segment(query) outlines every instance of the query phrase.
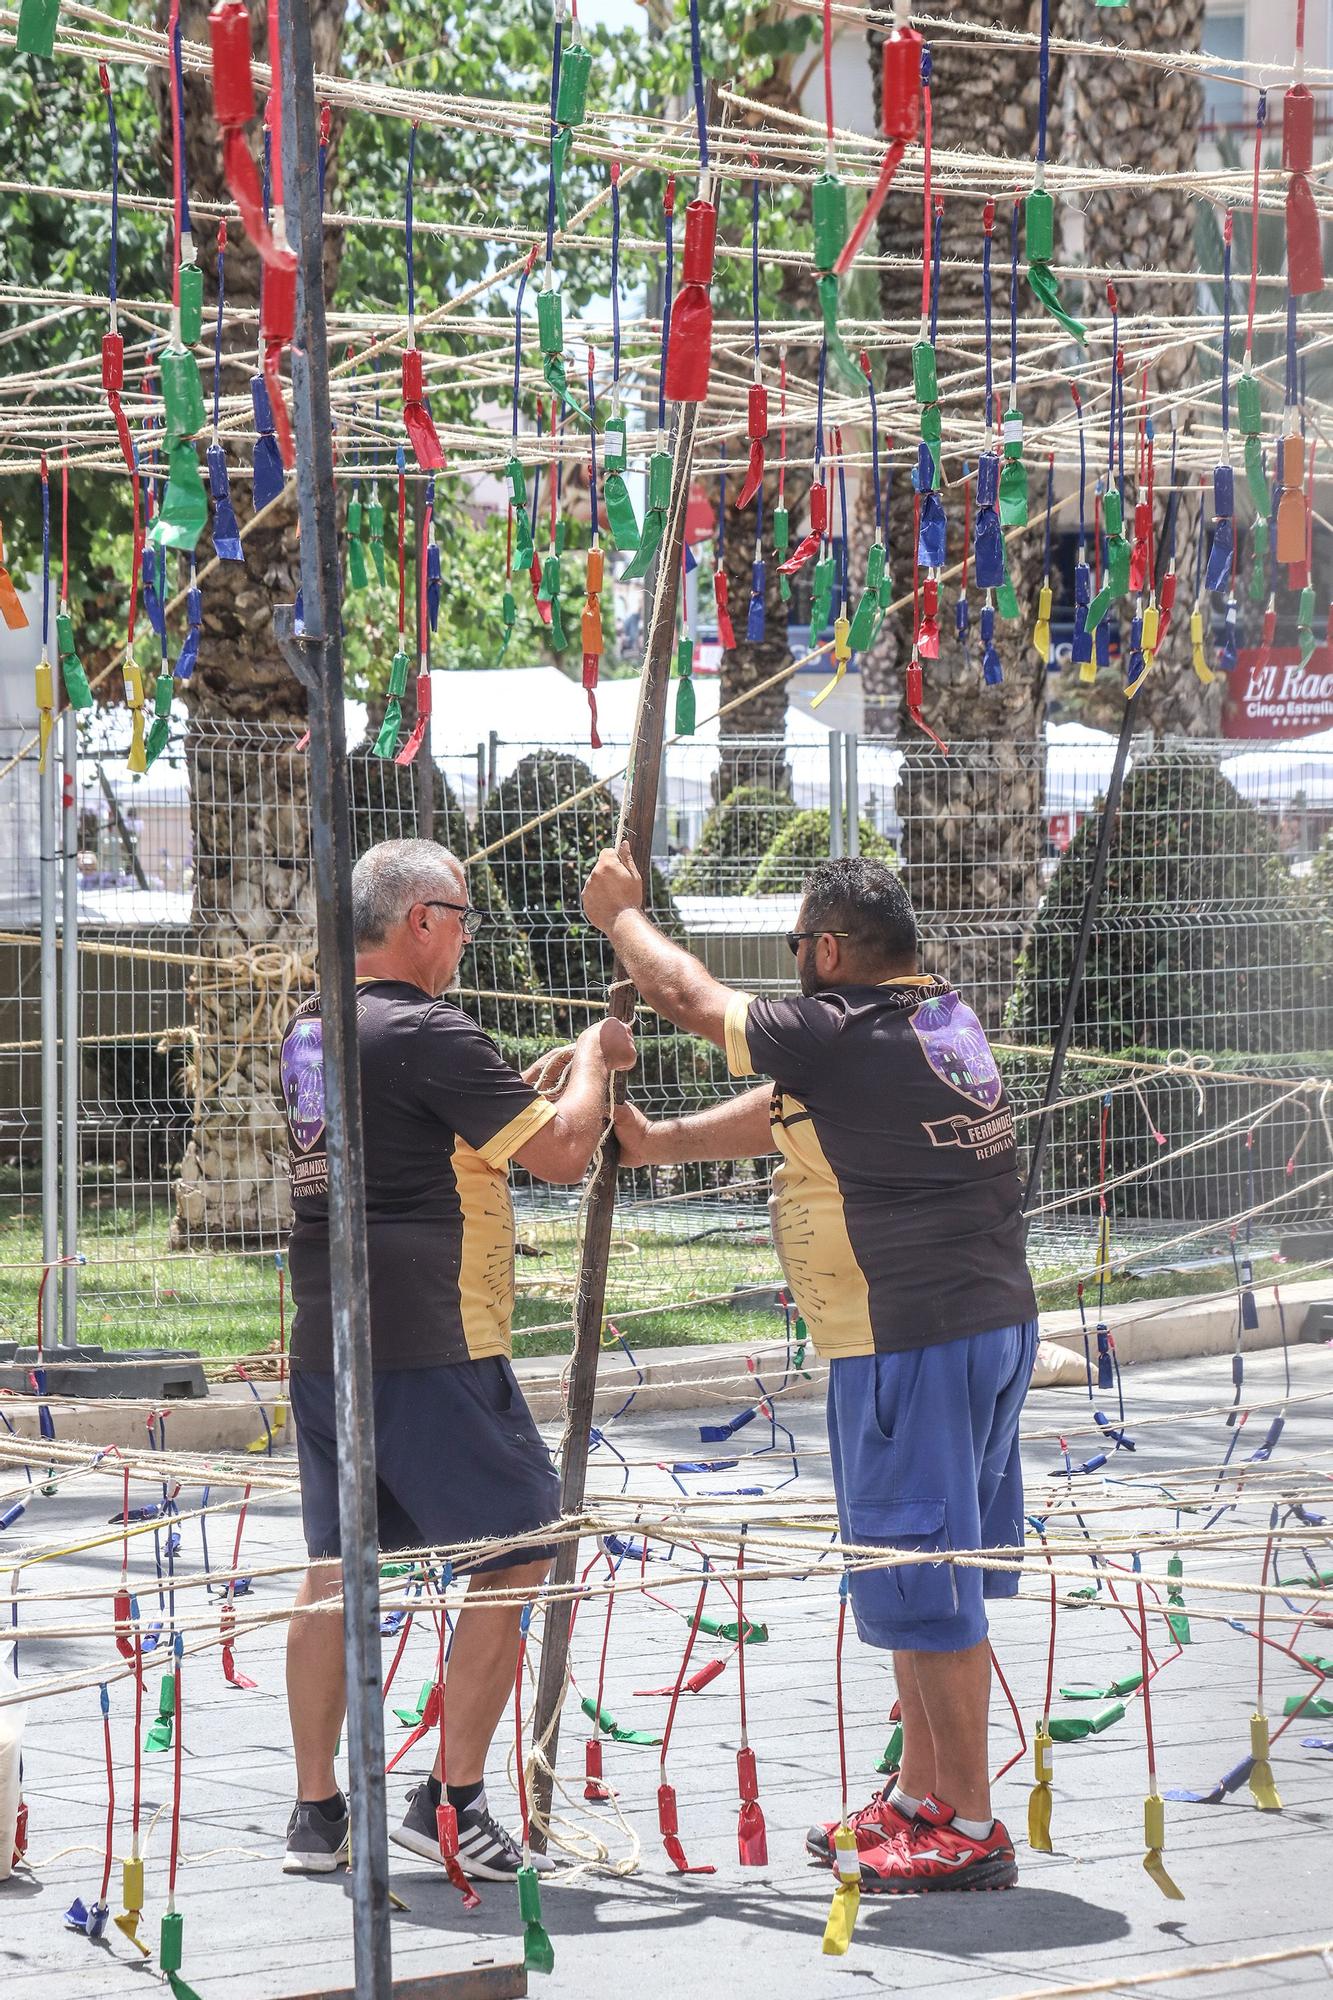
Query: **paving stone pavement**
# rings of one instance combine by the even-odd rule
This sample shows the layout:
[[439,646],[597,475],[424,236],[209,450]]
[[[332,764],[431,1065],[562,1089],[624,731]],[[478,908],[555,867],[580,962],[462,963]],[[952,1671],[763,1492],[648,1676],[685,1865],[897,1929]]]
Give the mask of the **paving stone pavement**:
[[[604,1764],[625,1822],[643,1844],[635,1874],[587,1873],[543,1886],[557,1969],[530,1989],[559,2000],[625,1993],[652,2000],[726,1991],[737,2000],[807,2000],[875,1990],[993,2000],[1051,1984],[1211,1963],[1333,1937],[1333,1753],[1301,1748],[1300,1736],[1333,1732],[1330,1722],[1295,1723],[1273,1755],[1283,1812],[1260,1815],[1245,1790],[1223,1806],[1167,1806],[1167,1861],[1186,1899],[1167,1903],[1141,1868],[1145,1756],[1141,1703],[1103,1737],[1056,1749],[1052,1856],[1030,1854],[1025,1837],[1031,1752],[999,1783],[995,1799],[1017,1842],[1022,1882],[1013,1894],[864,1902],[847,1957],[819,1952],[832,1878],[803,1856],[803,1828],[838,1811],[833,1679],[837,1587],[830,1573],[807,1583],[754,1583],[745,1607],[770,1633],[747,1653],[750,1722],[769,1834],[769,1867],[743,1870],[735,1857],[737,1681],[735,1661],[700,1694],[683,1699],[670,1756],[686,1853],[717,1872],[683,1878],[671,1872],[656,1834],[654,1750],[606,1743]],[[279,1623],[240,1642],[237,1664],[260,1684],[250,1693],[225,1685],[215,1648],[186,1660],[183,1859],[184,1971],[202,2000],[265,2000],[350,1985],[352,1913],[348,1878],[285,1878],[278,1867],[291,1790]],[[106,1799],[97,1692],[89,1687],[30,1705],[24,1749],[31,1869],[0,1885],[0,1992],[17,2000],[118,2000],[160,1985],[114,1930],[100,1947],[63,1927],[70,1898],[96,1894]],[[1162,1786],[1204,1786],[1246,1754],[1255,1680],[1255,1640],[1201,1616],[1197,1597],[1193,1642],[1153,1683]],[[1219,1461],[1229,1436],[1216,1409],[1231,1400],[1229,1364],[1213,1358],[1137,1368],[1125,1376],[1129,1431],[1139,1447],[1105,1469],[1178,1478]],[[493,1885],[469,1918],[438,1870],[391,1847],[393,1888],[409,1907],[392,1918],[396,1972],[421,1975],[457,1963],[458,1949],[510,1958],[522,1933],[513,1892]],[[686,1624],[662,1606],[624,1595],[614,1612],[605,1703],[621,1723],[660,1729],[667,1701],[635,1693],[674,1678]],[[1292,1350],[1292,1406],[1272,1465],[1290,1470],[1289,1490],[1313,1496],[1328,1483],[1333,1356],[1318,1346]],[[998,1606],[991,1636],[1028,1730],[1040,1706],[1048,1630],[1044,1582],[1034,1561],[1019,1603]],[[1136,1670],[1138,1639],[1113,1608],[1061,1609],[1057,1682],[1104,1681]],[[887,1661],[849,1639],[845,1672],[853,1791],[869,1794],[893,1690]],[[632,1410],[612,1430],[639,1494],[671,1490],[659,1463],[700,1452],[697,1419],[685,1411],[638,1422]],[[1087,1424],[1087,1397],[1070,1387],[1033,1393],[1025,1417],[1029,1506],[1038,1504],[1059,1456],[1055,1433]],[[30,1507],[22,1532],[78,1541],[119,1504],[114,1483],[83,1481]],[[1185,2000],[1329,1985],[1330,1968],[1317,1958],[1182,1982]],[[286,1497],[256,1504],[246,1530],[245,1559],[257,1568],[301,1559],[297,1501]],[[820,1413],[807,1405],[790,1412],[802,1451],[800,1481],[754,1506],[754,1519],[829,1490]],[[626,1860],[631,1839],[612,1817],[594,1823],[580,1793],[585,1720],[570,1701],[559,1758],[580,1820]],[[113,1590],[119,1553],[106,1549],[27,1572],[27,1583]],[[111,1688],[118,1793],[117,1854],[127,1845],[132,1689],[123,1681]],[[23,1678],[106,1660],[106,1644],[21,1641]],[[164,1903],[168,1828],[164,1815],[148,1838],[146,1935],[154,1944]],[[1245,1399],[1272,1406],[1282,1396],[1283,1356],[1271,1352],[1246,1358]],[[1090,1508],[1119,1497],[1118,1529],[1154,1519],[1101,1474],[1081,1484]],[[431,1670],[432,1638],[414,1632],[394,1693],[412,1697]],[[1188,1556],[1186,1576],[1258,1578],[1258,1557]],[[575,1635],[574,1667],[585,1689],[595,1677],[602,1618],[591,1611]],[[144,1758],[146,1815],[170,1799],[171,1759]],[[504,1747],[496,1745],[488,1781],[493,1805],[516,1819]],[[1291,1663],[1268,1666],[1269,1714],[1307,1681]],[[427,1764],[425,1744],[389,1780],[391,1817]],[[992,1716],[997,1764],[1018,1747],[1012,1720],[997,1689]],[[280,1608],[291,1586],[261,1579],[247,1603]],[[616,1492],[622,1475],[604,1453],[593,1458],[601,1491]],[[1236,1458],[1260,1444],[1270,1411],[1251,1416]],[[1302,1648],[1333,1654],[1333,1632],[1310,1625]],[[1309,1552],[1328,1568],[1329,1530],[1314,1527]],[[1262,1530],[1268,1504],[1244,1502],[1240,1519]],[[198,1566],[198,1527],[186,1524],[184,1562]],[[695,1491],[726,1479],[691,1476]],[[217,1526],[213,1559],[230,1534]]]

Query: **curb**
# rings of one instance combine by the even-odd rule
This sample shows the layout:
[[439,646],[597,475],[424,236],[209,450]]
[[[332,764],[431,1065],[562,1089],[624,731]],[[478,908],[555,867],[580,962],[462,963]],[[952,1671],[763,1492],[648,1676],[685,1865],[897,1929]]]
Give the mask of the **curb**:
[[[636,1371],[619,1351],[605,1352],[599,1370],[593,1422],[606,1423],[633,1392],[638,1415],[709,1407],[721,1415],[738,1416],[767,1393],[802,1402],[824,1396],[828,1365],[810,1352],[805,1370],[788,1382],[786,1340],[767,1342],[635,1350]],[[1227,1355],[1235,1348],[1238,1318],[1236,1300],[1185,1298],[1116,1306],[1107,1318],[1122,1367]],[[267,1439],[259,1409],[245,1384],[217,1384],[206,1399],[165,1404],[167,1450],[265,1455]],[[1269,1281],[1253,1289],[1259,1325],[1243,1332],[1243,1352],[1280,1346],[1284,1314],[1288,1341],[1297,1343],[1309,1306],[1333,1302],[1333,1277],[1287,1286]],[[58,1439],[105,1447],[139,1448],[144,1438],[144,1409],[101,1401],[56,1403],[52,1411]],[[1042,1347],[1034,1387],[1082,1376],[1083,1329],[1077,1310],[1061,1309],[1041,1315]],[[537,1422],[558,1425],[564,1412],[562,1379],[568,1363],[558,1357],[516,1359],[514,1372]],[[26,1436],[38,1435],[37,1406],[27,1398],[5,1397],[5,1415],[16,1432]],[[286,1404],[269,1395],[262,1402],[279,1452],[291,1446],[294,1434]],[[1076,1365],[1062,1368],[1051,1350],[1063,1350]]]

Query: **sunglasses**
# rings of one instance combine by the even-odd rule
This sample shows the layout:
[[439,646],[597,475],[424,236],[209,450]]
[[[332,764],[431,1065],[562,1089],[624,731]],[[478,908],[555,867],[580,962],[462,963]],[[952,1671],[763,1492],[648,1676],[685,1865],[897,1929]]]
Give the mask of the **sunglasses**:
[[486,920],[485,913],[471,905],[430,899],[425,899],[425,906],[454,911],[460,915],[460,921],[465,939],[470,942],[475,939],[483,927]]
[[813,939],[826,935],[842,938],[847,938],[852,934],[844,930],[822,930],[794,931],[786,933],[786,942],[793,957],[798,955],[800,941]]

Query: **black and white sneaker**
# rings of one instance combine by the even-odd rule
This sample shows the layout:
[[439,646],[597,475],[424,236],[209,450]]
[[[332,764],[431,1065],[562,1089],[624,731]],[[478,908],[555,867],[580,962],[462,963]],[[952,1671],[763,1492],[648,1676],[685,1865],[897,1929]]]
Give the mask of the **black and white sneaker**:
[[341,1813],[329,1818],[319,1803],[297,1802],[289,1819],[283,1870],[289,1873],[330,1873],[347,1863],[349,1856],[349,1815],[345,1799],[340,1799]]
[[[459,1861],[468,1878],[489,1881],[514,1880],[523,1864],[522,1850],[510,1833],[491,1816],[484,1792],[472,1804],[457,1813]],[[391,1834],[392,1841],[416,1854],[442,1864],[435,1809],[427,1786],[424,1782],[409,1793],[404,1820]],[[531,1860],[536,1872],[549,1872],[554,1865],[546,1855],[533,1853]]]

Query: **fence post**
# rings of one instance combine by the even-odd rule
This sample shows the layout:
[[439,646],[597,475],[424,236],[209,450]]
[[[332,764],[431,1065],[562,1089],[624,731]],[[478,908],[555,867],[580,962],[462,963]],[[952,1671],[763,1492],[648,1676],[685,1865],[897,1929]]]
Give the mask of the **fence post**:
[[829,771],[829,853],[831,858],[842,857],[844,850],[842,764],[843,758],[841,732],[830,729],[828,741]]
[[[416,837],[429,840],[434,838],[435,773],[433,754],[431,717],[427,716],[424,735],[412,770],[415,792]],[[430,670],[430,628],[419,579],[425,564],[425,486],[419,479],[414,490],[414,532],[419,570],[416,591],[416,636],[418,665],[423,669]]]
[[62,887],[61,940],[61,1228],[61,1341],[68,1348],[77,1343],[77,1250],[80,1192],[79,1111],[81,1091],[78,929],[78,812],[77,779],[78,745],[76,712],[67,705],[62,714],[62,789],[60,810]]
[[846,771],[845,798],[846,826],[846,852],[849,857],[859,856],[859,823],[860,817],[858,767],[857,761],[858,735],[854,729],[844,733]]
[[59,1034],[56,923],[57,877],[57,837],[54,745],[49,744],[44,766],[39,775],[40,992],[41,1054],[40,1063],[42,1260],[41,1289],[43,1344],[55,1323],[58,1292],[59,1190],[58,1176],[59,1104],[58,1038]]
[[42,1278],[40,1323],[45,1336],[52,1326],[60,1273],[56,1259],[60,1254],[60,1181],[58,1177],[58,1145],[60,1141],[60,1073],[58,1069],[58,1038],[61,1029],[56,986],[56,765],[49,745],[44,770],[38,774],[38,883],[40,887],[40,983],[42,987]]

